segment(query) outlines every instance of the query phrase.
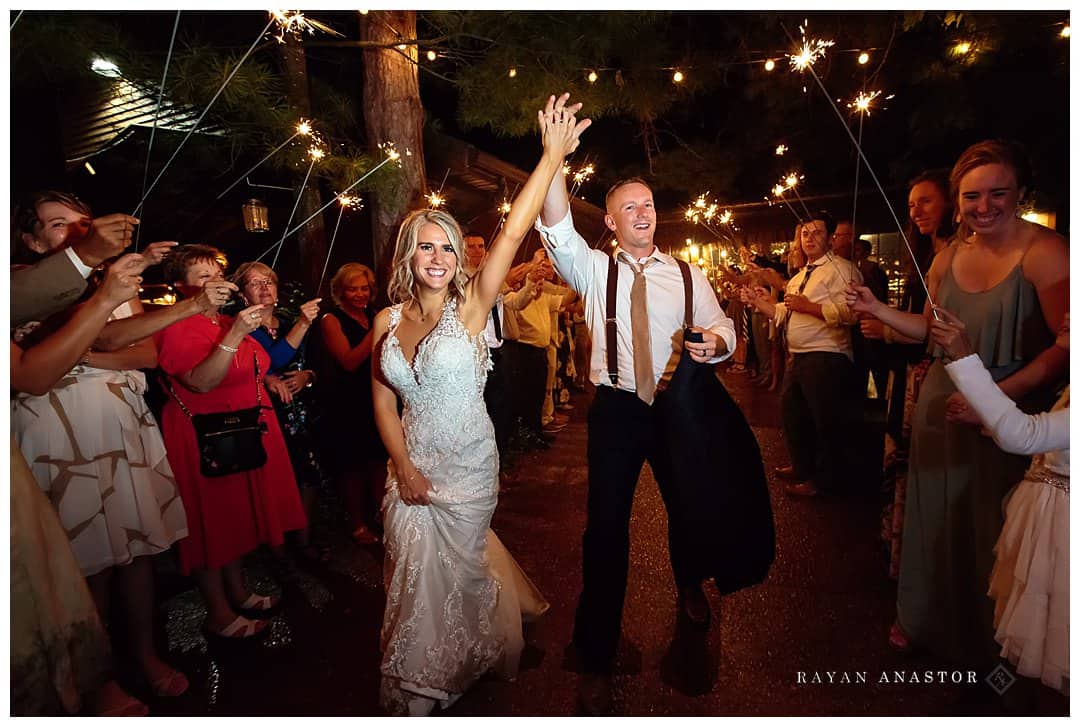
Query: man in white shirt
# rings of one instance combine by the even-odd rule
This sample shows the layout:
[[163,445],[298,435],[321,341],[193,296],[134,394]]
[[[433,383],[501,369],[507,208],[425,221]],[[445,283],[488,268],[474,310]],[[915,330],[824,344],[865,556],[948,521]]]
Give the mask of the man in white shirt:
[[792,496],[814,496],[823,491],[835,493],[845,488],[847,477],[854,471],[851,434],[857,422],[858,388],[850,328],[857,320],[845,301],[845,291],[849,282],[862,285],[862,277],[855,265],[833,253],[829,248],[836,224],[826,212],[820,212],[803,226],[801,245],[809,263],[788,281],[783,302],[779,304],[761,289],[743,291],[743,298],[785,328],[792,364],[785,376],[781,399],[782,425],[792,465],[776,469],[776,476],[792,481],[785,490]]
[[[613,186],[607,194],[605,224],[616,235],[617,298],[614,312],[605,310],[610,254],[591,248],[573,226],[564,178],[555,176],[537,226],[558,274],[583,298],[592,347],[589,376],[597,391],[589,414],[588,445],[589,485],[586,528],[583,540],[583,587],[576,615],[574,642],[582,661],[584,674],[579,686],[582,705],[589,714],[610,711],[610,673],[620,633],[629,562],[629,522],[634,491],[644,462],[649,461],[662,492],[672,487],[670,473],[657,465],[652,402],[656,391],[667,386],[685,347],[693,361],[714,364],[729,356],[736,343],[734,324],[722,312],[711,286],[701,271],[690,265],[694,330],[701,334],[701,342],[683,341],[685,299],[683,280],[677,261],[654,247],[656,216],[651,189],[642,179],[625,180]],[[678,514],[669,511],[669,545],[681,610],[691,623],[704,628],[709,622],[709,607],[701,588],[702,574],[687,573]],[[615,318],[617,359],[616,376],[609,375],[605,320],[609,314]]]

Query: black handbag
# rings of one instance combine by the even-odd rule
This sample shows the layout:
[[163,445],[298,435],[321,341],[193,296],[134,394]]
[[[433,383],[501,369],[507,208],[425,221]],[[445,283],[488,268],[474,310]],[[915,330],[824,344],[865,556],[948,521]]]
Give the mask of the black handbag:
[[262,420],[261,387],[258,382],[259,369],[256,354],[254,364],[257,398],[255,407],[236,410],[193,415],[177,396],[167,376],[165,382],[169,392],[180,408],[192,420],[200,456],[200,470],[204,477],[219,477],[259,468],[267,463],[267,456],[262,439],[268,427]]

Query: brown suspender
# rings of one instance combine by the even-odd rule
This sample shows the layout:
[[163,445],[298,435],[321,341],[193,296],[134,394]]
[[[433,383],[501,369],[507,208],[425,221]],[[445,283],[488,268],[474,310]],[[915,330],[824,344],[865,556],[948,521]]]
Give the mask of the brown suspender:
[[[616,297],[618,277],[617,263],[613,254],[609,259],[606,295],[606,312],[605,323],[608,375],[613,387],[617,388],[618,376],[616,309]],[[676,259],[683,280],[684,294],[684,323],[688,328],[693,326],[693,293],[692,282],[689,264],[682,260]]]

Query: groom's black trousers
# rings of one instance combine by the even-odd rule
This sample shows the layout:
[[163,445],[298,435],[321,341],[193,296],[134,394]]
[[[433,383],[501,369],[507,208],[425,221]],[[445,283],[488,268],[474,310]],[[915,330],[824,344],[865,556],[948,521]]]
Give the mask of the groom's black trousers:
[[[619,640],[629,564],[629,525],[635,488],[644,462],[649,461],[665,502],[669,503],[672,478],[666,468],[659,465],[655,448],[661,440],[654,435],[654,411],[633,393],[599,385],[588,418],[588,473],[587,523],[583,539],[583,586],[576,614],[574,642],[587,672],[609,673]],[[697,585],[703,580],[702,575],[689,572],[688,546],[679,535],[687,533],[686,527],[680,525],[681,516],[668,507],[668,532],[671,561],[677,586]]]

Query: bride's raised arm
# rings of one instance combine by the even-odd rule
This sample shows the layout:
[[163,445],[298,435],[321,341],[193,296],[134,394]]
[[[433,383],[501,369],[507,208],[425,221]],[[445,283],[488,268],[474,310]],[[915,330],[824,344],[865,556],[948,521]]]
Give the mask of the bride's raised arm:
[[588,118],[578,122],[575,115],[582,108],[580,103],[568,107],[569,92],[558,97],[550,96],[545,109],[538,111],[538,120],[542,135],[543,155],[517,197],[481,268],[469,283],[465,310],[466,324],[471,328],[483,325],[495,301],[521,243],[537,218],[549,186],[556,173],[560,173],[566,156],[578,147],[580,134],[592,123]]

